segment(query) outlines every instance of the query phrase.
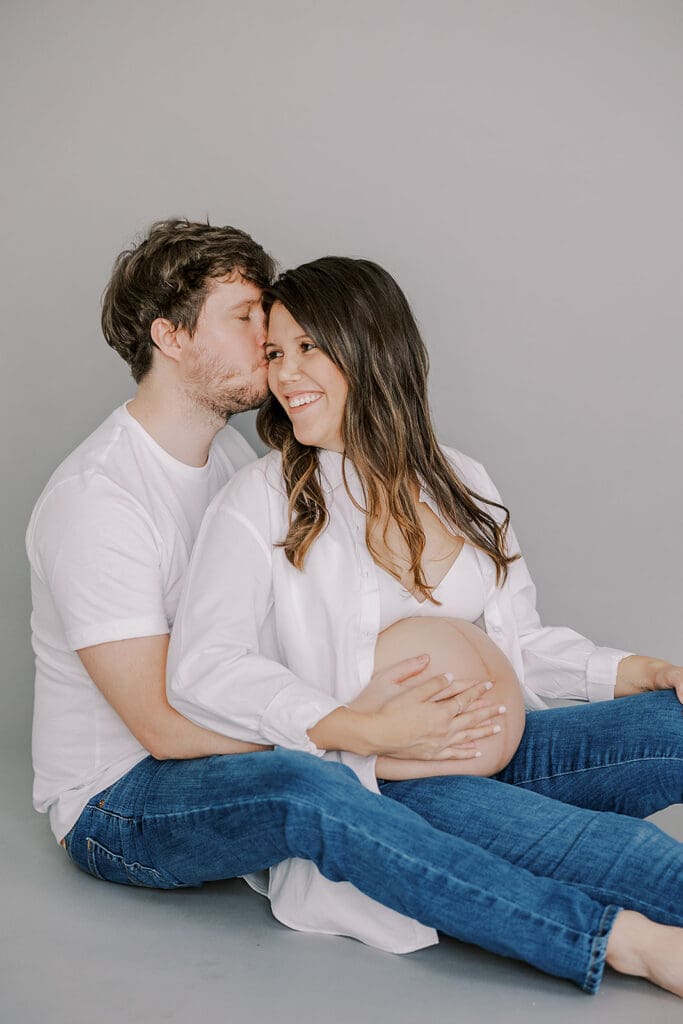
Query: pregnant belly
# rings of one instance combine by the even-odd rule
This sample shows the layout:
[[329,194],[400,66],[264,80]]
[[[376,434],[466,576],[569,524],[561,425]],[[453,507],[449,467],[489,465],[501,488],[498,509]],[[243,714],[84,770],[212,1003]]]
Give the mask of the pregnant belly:
[[524,731],[525,711],[520,685],[513,667],[503,653],[483,631],[471,623],[457,619],[430,616],[402,619],[383,630],[378,637],[375,652],[375,671],[388,667],[405,658],[424,653],[430,654],[431,659],[428,668],[416,679],[421,680],[449,671],[457,681],[475,682],[489,680],[495,685],[486,699],[496,705],[505,705],[508,711],[495,719],[502,726],[501,733],[476,741],[483,755],[477,759],[448,762],[447,774],[491,776],[506,766],[516,751]]

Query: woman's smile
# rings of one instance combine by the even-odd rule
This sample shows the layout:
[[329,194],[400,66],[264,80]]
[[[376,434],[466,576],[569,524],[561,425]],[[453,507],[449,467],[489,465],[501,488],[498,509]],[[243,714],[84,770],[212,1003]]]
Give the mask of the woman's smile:
[[319,401],[323,396],[323,392],[312,392],[299,392],[285,396],[288,410],[294,412],[307,407]]

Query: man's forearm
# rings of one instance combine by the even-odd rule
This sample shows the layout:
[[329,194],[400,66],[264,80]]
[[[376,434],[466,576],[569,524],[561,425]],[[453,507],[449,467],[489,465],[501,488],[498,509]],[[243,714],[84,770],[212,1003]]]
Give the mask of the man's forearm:
[[267,746],[235,740],[197,725],[169,706],[150,724],[142,743],[152,756],[160,760],[171,759],[188,759],[219,755],[245,753],[273,749]]

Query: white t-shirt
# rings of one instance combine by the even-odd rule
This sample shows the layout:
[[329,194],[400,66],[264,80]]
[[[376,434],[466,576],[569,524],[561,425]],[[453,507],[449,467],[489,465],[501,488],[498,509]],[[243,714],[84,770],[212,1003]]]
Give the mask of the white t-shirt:
[[34,807],[49,812],[51,828],[58,840],[70,830],[90,797],[118,779],[148,754],[92,682],[75,651],[106,642],[170,632],[189,558],[207,504],[238,469],[255,458],[253,450],[237,431],[228,426],[214,439],[206,465],[198,469],[180,462],[159,446],[123,406],[114,411],[56,470],[35,505],[25,539],[31,568],[33,611],[31,621],[36,670],[33,733]]

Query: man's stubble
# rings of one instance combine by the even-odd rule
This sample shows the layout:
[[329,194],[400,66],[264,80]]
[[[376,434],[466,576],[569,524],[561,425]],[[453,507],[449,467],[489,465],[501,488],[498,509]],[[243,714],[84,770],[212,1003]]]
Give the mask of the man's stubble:
[[198,358],[185,383],[186,393],[194,405],[227,422],[231,416],[258,408],[268,395],[267,379],[261,361],[252,368],[251,376],[236,368],[226,368],[217,357],[204,354]]

